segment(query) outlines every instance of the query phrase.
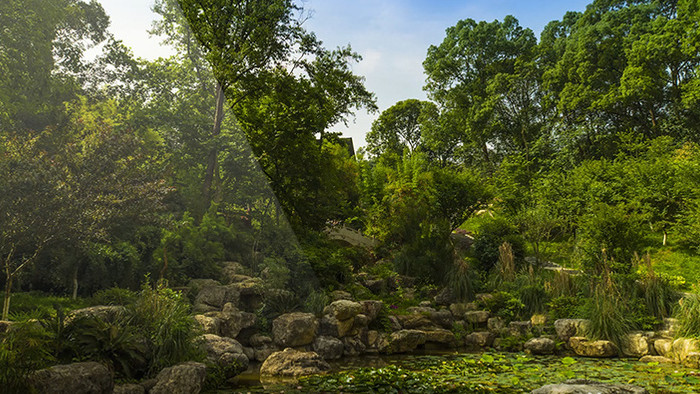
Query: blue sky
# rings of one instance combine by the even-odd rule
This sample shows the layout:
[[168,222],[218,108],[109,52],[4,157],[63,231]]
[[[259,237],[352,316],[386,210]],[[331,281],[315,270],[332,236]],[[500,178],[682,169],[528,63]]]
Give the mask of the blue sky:
[[[303,0],[303,7],[312,12],[312,18],[305,23],[306,29],[315,32],[328,48],[351,44],[353,49],[364,57],[364,61],[353,66],[354,72],[365,77],[367,88],[376,94],[380,111],[389,107],[398,101],[410,98],[426,99],[426,94],[422,90],[424,79],[422,64],[429,46],[439,44],[444,37],[445,29],[455,24],[458,20],[467,18],[490,21],[512,14],[520,21],[521,26],[531,28],[537,37],[548,21],[560,19],[568,11],[583,11],[590,0],[545,1],[540,0],[318,0]],[[137,56],[151,59],[169,54],[169,49],[159,47],[158,38],[150,38],[146,32],[155,16],[150,10],[151,0],[100,0],[112,21],[111,31],[133,49]],[[378,115],[360,112],[348,127],[339,124],[333,129],[352,137],[356,146],[364,146],[364,136]]]

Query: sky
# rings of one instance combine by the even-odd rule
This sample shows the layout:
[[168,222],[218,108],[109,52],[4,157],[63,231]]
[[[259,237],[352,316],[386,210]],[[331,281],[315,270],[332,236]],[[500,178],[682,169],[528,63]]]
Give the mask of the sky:
[[[353,65],[353,72],[366,78],[365,86],[376,95],[379,110],[383,111],[399,101],[412,98],[428,99],[422,88],[425,81],[422,64],[430,45],[439,45],[445,37],[445,30],[460,20],[469,18],[479,21],[501,20],[507,15],[514,15],[523,27],[530,28],[538,38],[544,26],[550,21],[560,19],[568,11],[583,11],[591,0],[350,0],[303,0],[303,8],[311,13],[311,18],[305,22],[306,29],[314,32],[328,49],[349,45],[364,58],[360,63]],[[110,31],[132,49],[136,56],[151,59],[171,54],[170,48],[160,46],[159,37],[150,37],[147,32],[156,16],[151,10],[152,0],[100,0],[111,20]],[[338,124],[331,129],[352,137],[356,147],[365,145],[364,137],[379,113],[370,114],[360,110],[348,125]]]

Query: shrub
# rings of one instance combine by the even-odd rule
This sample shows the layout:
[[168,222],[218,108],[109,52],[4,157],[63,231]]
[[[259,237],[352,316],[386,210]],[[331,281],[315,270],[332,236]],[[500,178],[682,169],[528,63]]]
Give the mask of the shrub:
[[599,339],[613,341],[618,347],[621,345],[623,337],[634,328],[629,309],[621,297],[618,291],[611,284],[604,284],[597,287],[587,309],[586,318],[591,321],[586,333],[589,338],[597,340]]
[[472,247],[473,255],[479,263],[479,268],[485,271],[489,271],[498,263],[500,254],[499,248],[507,241],[511,246],[514,264],[518,264],[524,258],[525,252],[524,242],[521,236],[517,235],[517,229],[507,220],[500,218],[494,218],[494,219],[483,222],[478,231],[474,243]]
[[0,391],[10,393],[30,392],[27,386],[27,378],[32,371],[46,367],[51,364],[53,358],[49,351],[47,332],[33,321],[15,323],[6,333],[0,334]]
[[470,261],[466,260],[456,262],[448,273],[446,281],[448,290],[455,299],[459,301],[470,301],[474,299],[475,289],[474,279],[476,274],[471,267]]
[[584,300],[580,297],[576,296],[571,296],[561,295],[550,300],[547,305],[551,319],[554,320],[565,318],[578,318],[583,317],[584,313],[582,312],[582,308],[585,304]]
[[525,307],[518,297],[508,292],[501,291],[492,295],[493,297],[484,298],[483,302],[485,309],[507,321],[513,320],[520,316]]
[[91,297],[90,302],[93,305],[129,305],[135,302],[138,296],[136,292],[126,289],[115,287],[112,288],[101,290],[97,292]]
[[322,291],[318,290],[313,292],[309,294],[304,303],[304,310],[307,312],[312,313],[319,318],[323,316],[323,312],[325,308],[329,303],[330,299],[326,293]]
[[679,328],[677,334],[678,337],[689,337],[696,338],[700,337],[700,294],[694,293],[689,293],[679,301],[679,305],[676,311],[676,317],[679,321]]

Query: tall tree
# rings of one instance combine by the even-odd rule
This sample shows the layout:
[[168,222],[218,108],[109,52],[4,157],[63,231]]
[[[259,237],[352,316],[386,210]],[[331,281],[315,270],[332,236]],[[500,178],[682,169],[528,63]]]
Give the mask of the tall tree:
[[434,103],[412,99],[408,99],[395,104],[381,113],[378,119],[373,122],[372,127],[366,137],[369,152],[378,155],[387,153],[396,155],[400,157],[406,147],[411,153],[418,149],[425,129],[435,128],[438,121],[438,109]]

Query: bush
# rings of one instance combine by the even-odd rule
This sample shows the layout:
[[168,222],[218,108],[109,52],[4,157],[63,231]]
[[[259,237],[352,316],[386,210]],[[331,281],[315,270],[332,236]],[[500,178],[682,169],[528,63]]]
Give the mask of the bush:
[[455,262],[448,274],[446,281],[447,287],[453,297],[461,302],[474,300],[475,288],[474,277],[475,279],[476,274],[471,267],[470,261],[464,260],[465,261]]
[[515,320],[516,318],[521,316],[522,311],[525,309],[525,305],[521,302],[519,298],[508,292],[501,291],[492,295],[494,296],[483,299],[483,306],[493,314],[506,320],[507,321]]
[[485,271],[489,271],[498,263],[500,254],[499,248],[506,242],[510,244],[514,262],[517,266],[524,258],[525,254],[525,245],[522,237],[518,235],[517,230],[509,221],[501,218],[495,218],[483,222],[480,227],[475,238],[472,248],[473,252],[473,256],[480,263],[479,268]]
[[700,338],[700,294],[694,293],[688,293],[680,301],[675,315],[679,322],[679,328],[677,333],[677,337],[681,337]]
[[586,334],[590,339],[598,340],[599,339],[612,341],[620,348],[624,336],[630,331],[635,328],[630,313],[629,309],[614,286],[607,284],[597,286],[586,312],[586,318],[591,321]]
[[325,292],[318,290],[320,291],[315,291],[308,295],[304,304],[304,310],[309,313],[313,313],[317,317],[322,317],[325,308],[329,303],[331,299],[327,296]]
[[32,371],[50,366],[53,358],[49,351],[49,337],[46,331],[34,321],[15,323],[6,333],[0,334],[0,391],[8,393],[15,393],[30,392],[27,382],[27,378]]
[[115,287],[112,288],[101,290],[92,295],[90,301],[91,305],[128,305],[132,304],[136,301],[138,296],[136,292],[126,289]]
[[550,300],[547,304],[549,311],[549,315],[552,320],[567,318],[580,318],[584,316],[582,309],[586,302],[581,297],[561,295]]

